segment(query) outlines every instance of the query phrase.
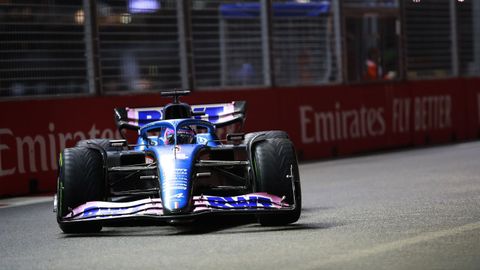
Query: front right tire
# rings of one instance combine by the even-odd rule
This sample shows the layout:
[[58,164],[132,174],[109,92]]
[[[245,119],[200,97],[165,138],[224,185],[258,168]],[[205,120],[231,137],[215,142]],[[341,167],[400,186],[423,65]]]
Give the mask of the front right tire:
[[260,224],[266,226],[276,226],[289,224],[298,221],[301,213],[301,207],[302,203],[300,181],[298,165],[295,150],[291,140],[284,138],[274,138],[258,142],[254,147],[253,156],[255,179],[255,185],[254,190],[257,192],[264,192],[281,197],[285,196],[285,202],[291,205],[296,205],[293,210],[271,214],[258,214],[257,217]]

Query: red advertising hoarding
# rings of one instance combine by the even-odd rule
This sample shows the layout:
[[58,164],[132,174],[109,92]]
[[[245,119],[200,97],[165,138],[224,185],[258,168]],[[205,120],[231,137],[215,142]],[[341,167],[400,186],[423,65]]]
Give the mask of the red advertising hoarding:
[[[225,102],[236,100],[246,100],[248,105],[245,131],[281,129],[289,133],[296,146],[300,159],[314,159],[335,156],[343,156],[363,152],[417,145],[445,143],[453,141],[477,138],[480,130],[480,92],[478,79],[454,79],[450,80],[362,85],[263,89],[228,91],[197,92],[183,99],[186,103],[203,104]],[[163,105],[170,101],[155,94],[146,95],[69,98],[28,101],[5,101],[0,103],[0,196],[19,195],[31,192],[50,192],[55,190],[56,180],[57,156],[61,149],[74,145],[77,140],[96,137],[109,138],[119,138],[113,119],[113,107],[143,107]]]

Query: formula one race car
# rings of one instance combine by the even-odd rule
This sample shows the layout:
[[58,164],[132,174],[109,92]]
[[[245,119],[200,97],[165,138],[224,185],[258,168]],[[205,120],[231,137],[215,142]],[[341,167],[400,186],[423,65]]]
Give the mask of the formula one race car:
[[99,232],[104,226],[122,222],[135,225],[139,222],[151,221],[155,223],[183,224],[203,215],[226,214],[255,214],[261,225],[283,225],[296,222],[301,214],[301,195],[299,174],[295,150],[286,133],[282,131],[267,131],[244,134],[240,133],[227,134],[226,139],[220,140],[215,131],[228,125],[243,124],[246,108],[245,102],[239,101],[230,103],[190,106],[179,101],[179,97],[190,91],[176,91],[162,92],[163,96],[173,97],[173,102],[162,108],[115,108],[115,116],[117,125],[122,134],[133,129],[138,136],[136,145],[128,145],[126,140],[91,139],[78,142],[74,148],[65,148],[60,155],[57,192],[54,203],[58,224],[65,233]]

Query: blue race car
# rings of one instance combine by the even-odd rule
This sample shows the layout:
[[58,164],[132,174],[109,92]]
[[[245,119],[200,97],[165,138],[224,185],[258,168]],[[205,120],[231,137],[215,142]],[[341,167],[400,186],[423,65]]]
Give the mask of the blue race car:
[[242,126],[245,119],[246,103],[241,101],[229,103],[191,106],[179,101],[179,96],[186,95],[190,91],[168,91],[161,94],[174,98],[173,102],[163,107],[149,108],[115,108],[116,123],[122,135],[132,129],[138,136],[136,144],[128,145],[127,140],[91,139],[78,142],[75,147],[64,149],[60,155],[57,192],[54,202],[54,209],[60,229],[66,233],[98,232],[105,226],[121,223],[136,224],[140,222],[179,224],[190,222],[203,215],[228,214],[254,214],[262,225],[283,225],[295,222],[299,219],[301,211],[301,196],[300,181],[295,148],[284,131],[269,131],[227,134],[225,139],[219,139],[217,132],[232,126]]

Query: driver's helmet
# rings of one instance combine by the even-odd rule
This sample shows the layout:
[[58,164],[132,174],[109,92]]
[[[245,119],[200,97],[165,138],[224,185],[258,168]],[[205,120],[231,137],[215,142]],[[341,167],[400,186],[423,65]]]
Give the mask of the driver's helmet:
[[[177,144],[190,144],[194,143],[195,134],[193,130],[190,128],[181,128],[177,129]],[[176,143],[174,138],[175,132],[173,129],[167,128],[164,135],[164,143],[167,144],[172,144]]]

